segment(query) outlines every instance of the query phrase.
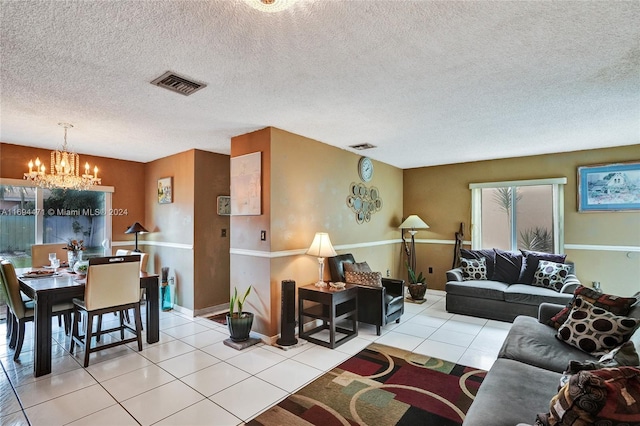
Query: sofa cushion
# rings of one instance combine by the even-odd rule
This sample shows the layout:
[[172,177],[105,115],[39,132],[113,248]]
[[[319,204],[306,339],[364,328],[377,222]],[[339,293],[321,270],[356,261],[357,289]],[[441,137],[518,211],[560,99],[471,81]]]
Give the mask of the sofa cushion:
[[385,305],[387,310],[386,313],[387,316],[398,311],[403,308],[404,304],[403,297],[402,295],[398,296],[399,295],[390,295],[389,293],[385,293]]
[[487,280],[471,280],[473,281],[453,282],[448,282],[446,285],[446,290],[447,294],[452,294],[477,298],[482,299],[504,300],[504,292],[509,286],[502,282]]
[[558,292],[547,288],[533,286],[526,284],[512,284],[505,289],[504,294],[504,299],[505,301],[538,306],[539,305],[544,302],[560,304],[564,305],[572,299],[572,295]]
[[497,359],[483,381],[474,401],[468,411],[463,425],[470,426],[498,426],[515,425],[523,421],[533,422],[536,414],[548,410],[551,397],[556,393],[560,374],[508,359]]
[[483,258],[477,259],[470,259],[462,258],[460,259],[463,277],[463,281],[476,280],[487,280],[486,258]]
[[619,316],[593,305],[578,296],[566,322],[558,330],[556,337],[586,352],[596,355],[602,355],[618,346],[628,339],[640,323],[638,319]]
[[640,392],[640,369],[633,367],[619,367],[580,372],[571,377],[568,384],[564,386],[550,402],[549,413],[539,415],[535,425],[627,425],[636,424],[640,419]]
[[461,258],[472,259],[479,259],[484,258],[486,259],[487,275],[487,279],[491,280],[493,279],[495,260],[495,253],[493,249],[470,250],[466,249],[460,249],[460,254]]
[[636,297],[632,297],[628,298],[612,295],[600,293],[590,288],[580,285],[574,292],[574,296],[564,309],[561,310],[558,314],[551,318],[549,325],[558,328],[566,322],[570,311],[573,307],[575,301],[578,296],[597,307],[602,308],[616,315],[627,316],[630,311],[632,306],[638,301]]
[[538,252],[533,251],[521,250],[524,258],[523,261],[523,267],[518,282],[526,284],[532,284],[535,272],[536,272],[540,260],[545,260],[557,263],[564,263],[566,259],[566,255],[562,254],[557,254]]
[[[540,323],[535,318],[524,316],[519,316],[514,321],[511,327],[498,356],[502,358],[512,359],[558,373],[562,373],[571,360],[584,361],[597,361],[596,357],[556,339],[556,329]],[[553,390],[557,389],[557,381]]]
[[532,285],[551,289],[559,292],[562,288],[565,280],[570,270],[570,266],[560,263],[544,260],[540,260],[533,279]]
[[520,276],[522,265],[523,255],[519,252],[504,251],[494,248],[495,256],[494,274],[493,272],[492,280],[512,284],[517,282]]
[[355,272],[345,271],[345,279],[347,283],[351,283],[369,286],[374,287],[382,287],[382,274],[379,272]]

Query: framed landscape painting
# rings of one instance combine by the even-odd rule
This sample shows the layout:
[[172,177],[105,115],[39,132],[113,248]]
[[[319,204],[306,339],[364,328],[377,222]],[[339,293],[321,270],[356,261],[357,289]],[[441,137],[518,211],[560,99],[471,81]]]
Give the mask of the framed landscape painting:
[[172,177],[167,177],[165,178],[158,179],[158,204],[167,204],[173,202],[172,183]]
[[604,165],[584,166],[578,168],[578,212],[603,211],[625,211],[640,210],[640,162],[634,162]]

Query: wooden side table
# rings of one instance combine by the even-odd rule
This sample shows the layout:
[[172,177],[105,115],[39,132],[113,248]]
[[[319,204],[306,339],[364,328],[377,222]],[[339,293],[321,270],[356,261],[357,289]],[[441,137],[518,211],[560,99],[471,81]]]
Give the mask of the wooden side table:
[[[298,313],[299,337],[309,341],[332,349],[356,337],[358,333],[357,312],[357,286],[348,284],[344,289],[337,290],[330,287],[320,288],[312,284],[298,288]],[[321,320],[322,324],[308,331],[304,331],[304,317],[312,318],[316,320]],[[323,330],[329,330],[329,341],[324,340],[311,336]],[[337,322],[344,319],[350,319],[351,328],[337,327]],[[336,332],[344,334],[341,338],[336,339]],[[305,305],[305,301],[312,302]]]

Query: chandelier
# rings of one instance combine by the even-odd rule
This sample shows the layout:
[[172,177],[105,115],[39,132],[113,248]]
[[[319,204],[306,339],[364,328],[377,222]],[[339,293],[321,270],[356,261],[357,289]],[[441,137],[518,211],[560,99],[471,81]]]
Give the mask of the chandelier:
[[51,152],[50,173],[47,175],[46,167],[37,156],[35,164],[31,159],[28,164],[29,168],[29,172],[24,174],[24,179],[32,182],[38,186],[44,188],[57,188],[79,190],[85,190],[94,185],[100,185],[101,179],[97,177],[98,171],[97,165],[93,170],[93,175],[90,174],[90,168],[88,163],[85,164],[84,170],[84,174],[79,175],[80,162],[79,155],[73,152],[67,151],[67,130],[74,126],[68,123],[57,123],[64,128],[64,142],[62,146],[62,150],[56,150]]

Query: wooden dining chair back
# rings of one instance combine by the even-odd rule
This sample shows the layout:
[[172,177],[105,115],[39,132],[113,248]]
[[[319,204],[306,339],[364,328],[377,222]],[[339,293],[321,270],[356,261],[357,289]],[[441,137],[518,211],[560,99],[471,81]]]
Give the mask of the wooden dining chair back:
[[[34,320],[34,301],[30,300],[25,301],[21,295],[18,278],[14,267],[11,262],[5,260],[0,263],[0,270],[1,280],[7,295],[7,304],[11,313],[11,318],[7,318],[8,321],[12,320],[9,347],[15,350],[13,359],[15,360],[19,358],[23,346],[25,331],[25,323]],[[70,328],[72,304],[63,302],[52,305],[52,314],[56,315],[63,314],[65,321],[65,332]]]
[[[83,346],[85,351],[84,366],[88,367],[90,354],[99,350],[138,341],[138,351],[142,350],[140,303],[140,256],[113,256],[90,259],[87,274],[84,299],[73,299],[74,307],[74,318],[70,350],[72,354],[76,343]],[[124,322],[123,316],[120,316],[119,326],[93,333],[93,318],[106,313],[124,311],[122,310],[134,309],[134,322],[133,327]],[[109,333],[120,331],[120,340],[92,347],[92,336]],[[88,320],[83,323],[84,333],[80,335],[79,322],[80,314],[86,314]],[[135,333],[135,337],[125,339],[125,330]]]
[[34,267],[41,267],[46,265],[50,265],[49,256],[48,258],[49,253],[56,253],[58,259],[60,259],[61,263],[66,262],[67,258],[67,250],[65,250],[66,244],[64,243],[53,243],[51,244],[33,244],[31,247],[31,265]]

